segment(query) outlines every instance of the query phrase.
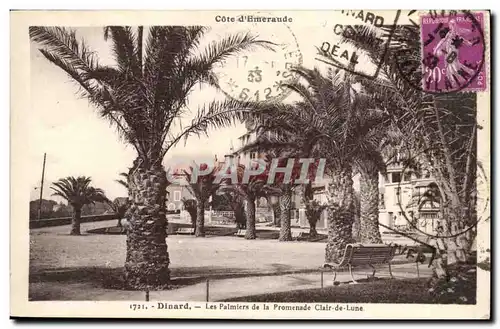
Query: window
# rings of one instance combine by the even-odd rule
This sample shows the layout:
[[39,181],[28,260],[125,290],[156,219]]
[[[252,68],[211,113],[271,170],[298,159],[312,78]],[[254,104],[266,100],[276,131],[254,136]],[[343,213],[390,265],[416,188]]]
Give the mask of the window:
[[382,193],[380,193],[379,200],[379,208],[381,209],[385,209],[385,195]]
[[257,157],[257,153],[255,152],[251,152],[250,155],[250,159],[256,159]]
[[400,203],[401,195],[400,197],[401,193],[401,189],[400,187],[396,187],[394,191],[395,191],[395,193],[394,204],[397,205]]
[[392,181],[390,182],[394,183],[398,183],[401,182],[401,173],[397,172],[393,172],[392,175]]
[[406,182],[410,182],[411,180],[411,173],[404,173],[403,181]]
[[421,216],[422,218],[427,219],[438,219],[438,214],[436,213],[422,213]]
[[177,202],[181,201],[181,191],[174,191],[174,201]]

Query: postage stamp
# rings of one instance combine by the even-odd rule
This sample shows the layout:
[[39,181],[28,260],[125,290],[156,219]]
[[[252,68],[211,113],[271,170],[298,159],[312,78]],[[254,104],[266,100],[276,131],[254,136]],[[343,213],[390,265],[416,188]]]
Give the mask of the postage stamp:
[[481,91],[487,89],[486,74],[484,28],[484,18],[482,13],[455,13],[444,15],[421,15],[422,57],[422,87],[425,92]]
[[11,166],[10,253],[11,317],[37,317],[199,319],[490,319],[491,291],[490,105],[489,60],[490,14],[486,11],[431,14],[409,10],[263,11],[11,11]]

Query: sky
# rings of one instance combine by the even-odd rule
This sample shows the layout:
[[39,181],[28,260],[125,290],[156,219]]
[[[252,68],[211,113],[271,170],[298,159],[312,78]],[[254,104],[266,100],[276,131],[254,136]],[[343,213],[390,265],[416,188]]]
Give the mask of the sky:
[[[78,87],[63,71],[45,59],[37,49],[37,45],[31,42],[30,65],[30,92],[31,108],[27,133],[26,148],[32,170],[27,174],[31,183],[30,200],[38,198],[44,152],[46,153],[45,182],[43,198],[62,201],[51,196],[50,184],[63,177],[84,175],[92,178],[94,186],[104,189],[110,199],[127,194],[126,190],[114,180],[120,178],[119,173],[127,171],[135,157],[135,150],[121,141],[114,129],[108,122],[99,118],[95,108],[77,95]],[[311,68],[317,66],[323,69],[329,66],[315,60],[316,49],[326,41],[332,46],[338,43],[339,37],[333,33],[335,20],[327,22],[321,17],[299,25],[290,24],[290,29],[279,27],[252,28],[252,31],[264,39],[279,43],[284,40],[288,43],[296,42],[304,65]],[[220,159],[229,151],[231,144],[238,146],[238,137],[246,132],[242,124],[218,130],[209,129],[209,137],[190,137],[185,145],[182,141],[166,155],[164,165],[178,158],[205,159],[216,156]],[[104,41],[102,27],[76,28],[77,36],[83,39],[98,55],[101,64],[113,64],[109,43]],[[223,95],[210,88],[198,89],[190,96],[188,104],[191,113],[182,118],[183,125],[187,124],[199,106],[214,99],[222,99]],[[271,88],[276,79],[271,76],[262,63],[262,58],[281,61],[276,54],[270,55],[262,50],[255,50],[248,54],[250,66],[260,65],[266,75],[264,82]],[[215,26],[200,46],[205,45],[212,40],[228,33],[238,32],[238,26],[228,24]],[[246,71],[236,71],[234,59],[227,65],[233,69],[224,78],[225,83],[233,77],[241,86],[246,84]],[[350,46],[339,44],[338,55],[345,50],[352,53]],[[353,18],[342,15],[336,23],[347,19],[349,23],[358,23]],[[358,67],[365,67],[362,59]]]
[[[46,155],[44,198],[51,198],[50,183],[63,177],[83,175],[91,177],[94,185],[104,189],[108,197],[113,198],[126,195],[126,190],[113,180],[120,178],[119,173],[127,171],[135,157],[135,150],[130,146],[122,142],[114,129],[104,120],[100,119],[95,108],[90,105],[86,99],[79,98],[77,85],[60,69],[46,60],[37,49],[36,45],[31,44],[31,94],[32,114],[29,119],[29,150],[33,171],[29,173],[33,188],[30,192],[30,200],[38,198],[41,178],[44,151]],[[188,139],[186,144],[181,142],[167,154],[163,163],[167,165],[171,158],[182,156],[193,158],[212,158],[216,155],[220,158],[229,151],[232,140],[236,146],[236,139],[246,132],[242,124],[218,130],[210,130],[210,138],[193,136]],[[109,46],[102,37],[102,28],[83,28],[76,30],[99,55],[101,64],[111,64]],[[193,94],[194,101],[190,103],[190,108],[197,109],[202,92],[196,90]],[[191,118],[187,115],[184,122],[188,123]]]

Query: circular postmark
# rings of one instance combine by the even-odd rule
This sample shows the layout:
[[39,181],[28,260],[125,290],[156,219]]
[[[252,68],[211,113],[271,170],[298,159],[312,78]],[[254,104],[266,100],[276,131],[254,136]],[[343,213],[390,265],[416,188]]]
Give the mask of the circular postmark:
[[221,28],[217,28],[215,32],[218,38],[222,38],[232,35],[250,33],[258,39],[271,42],[271,50],[263,47],[255,47],[224,60],[213,70],[218,79],[219,88],[229,97],[242,101],[273,102],[282,100],[292,91],[283,85],[298,80],[297,74],[292,71],[293,68],[302,64],[302,56],[295,36],[290,28],[285,22],[284,18],[278,18],[266,13],[259,13],[252,15],[243,15],[236,17],[235,22],[230,24],[224,24]]
[[[447,12],[443,11],[439,14],[432,13],[420,15],[420,25],[411,20],[415,25],[404,27],[401,31],[403,42],[410,47],[403,49],[398,49],[394,54],[396,66],[403,79],[414,88],[430,94],[442,94],[463,91],[482,91],[486,89],[485,54],[484,25],[484,18],[482,13],[473,13],[469,11],[453,11]],[[420,37],[420,42],[414,42],[415,37]]]

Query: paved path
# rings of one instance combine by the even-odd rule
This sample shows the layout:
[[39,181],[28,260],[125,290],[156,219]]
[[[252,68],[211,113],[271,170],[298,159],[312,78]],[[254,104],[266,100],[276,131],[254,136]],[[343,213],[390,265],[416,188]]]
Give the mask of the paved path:
[[[231,298],[294,290],[321,288],[321,272],[315,273],[300,273],[275,276],[251,277],[228,279],[209,281],[209,301],[218,301]],[[193,301],[206,301],[206,282],[201,283],[169,291],[156,291],[150,293],[150,300]],[[414,264],[406,264],[393,266],[393,274],[396,279],[409,278],[417,278],[416,270]],[[366,279],[368,274],[372,274],[371,270],[366,269],[354,272],[354,276],[356,280]],[[337,275],[336,280],[344,284],[350,283],[351,279],[348,272],[342,272]],[[323,278],[323,283],[324,287],[333,285],[333,275],[329,272],[325,272]],[[387,269],[381,269],[376,272],[376,277],[381,278],[390,278]],[[420,277],[427,277],[431,275],[431,271],[426,266],[424,270],[420,265]]]

